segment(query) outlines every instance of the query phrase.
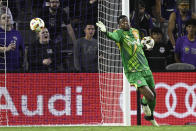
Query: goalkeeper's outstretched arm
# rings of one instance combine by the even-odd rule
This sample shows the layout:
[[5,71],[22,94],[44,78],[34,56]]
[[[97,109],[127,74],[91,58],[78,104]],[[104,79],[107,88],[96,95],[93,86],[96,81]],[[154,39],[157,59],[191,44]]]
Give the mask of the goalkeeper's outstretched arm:
[[100,21],[99,21],[95,24],[100,28],[100,32],[101,31],[105,34],[106,34],[107,37],[115,41],[115,42],[119,42],[120,41],[120,37],[118,33],[116,31],[112,32],[107,31],[105,25]]

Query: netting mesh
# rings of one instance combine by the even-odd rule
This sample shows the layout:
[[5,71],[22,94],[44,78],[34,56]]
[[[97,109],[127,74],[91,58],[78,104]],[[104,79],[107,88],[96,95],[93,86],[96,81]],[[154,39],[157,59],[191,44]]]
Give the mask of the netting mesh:
[[[106,37],[104,33],[100,32],[98,33],[99,55],[99,78],[100,92],[102,111],[102,115],[103,123],[122,123],[123,121],[122,114],[122,110],[119,105],[119,99],[120,95],[122,98],[122,76],[119,74],[122,73],[122,64],[120,58],[119,50],[115,43],[107,38]],[[99,3],[98,16],[98,20],[103,22],[105,24],[108,31],[113,31],[113,30],[118,28],[117,20],[118,16],[122,14],[122,1],[120,0],[104,0],[106,1],[102,1]]]
[[[103,57],[103,59],[100,59],[99,63],[100,71],[105,73],[112,72],[118,73],[122,72],[122,65],[120,59],[119,49],[118,48],[114,42],[106,38],[105,34],[99,32],[98,36],[99,38],[99,56]],[[118,16],[122,14],[122,1],[120,0],[115,0],[109,1],[105,0],[107,1],[101,1],[99,4],[99,11],[98,20],[102,21],[106,26],[108,31],[113,31],[113,30],[118,28],[117,20]]]
[[[115,43],[107,38],[103,33],[99,32],[97,37],[99,46],[99,73],[69,73],[75,72],[73,64],[73,44],[70,38],[65,39],[66,44],[63,43],[62,53],[60,59],[64,65],[60,73],[54,73],[45,72],[40,74],[41,70],[31,73],[29,69],[27,56],[30,45],[36,39],[36,34],[31,31],[29,27],[29,23],[32,18],[39,16],[45,6],[48,7],[48,0],[10,0],[2,4],[10,8],[14,21],[14,29],[18,30],[23,39],[25,47],[22,54],[17,54],[23,57],[24,62],[19,69],[13,71],[2,68],[0,75],[0,126],[9,126],[62,125],[72,125],[109,124],[122,125],[123,121],[122,90],[123,81],[122,70],[122,64],[120,58],[119,50]],[[195,86],[196,76],[196,72],[153,72],[157,91],[157,104],[154,115],[156,120],[160,124],[176,125],[193,124],[196,122],[196,90]],[[122,14],[122,0],[100,0],[98,5],[89,5],[89,0],[61,0],[61,7],[67,12],[67,17],[69,17],[77,39],[85,35],[83,31],[85,23],[90,22],[96,23],[98,14],[98,20],[102,21],[110,32],[118,28],[117,17]],[[137,121],[136,100],[136,91],[134,87],[130,87],[131,99],[130,115],[132,125],[136,125]],[[0,45],[4,47],[6,39],[10,37],[5,30],[0,30]],[[151,124],[143,119],[144,114],[142,112],[142,125],[149,125]],[[1,52],[0,59],[5,60],[6,55]],[[13,35],[9,40],[17,40]],[[2,61],[0,64],[5,66],[5,61]],[[97,12],[97,7],[100,10]],[[13,66],[17,64],[12,63]]]
[[[34,71],[30,70],[29,65],[30,64],[29,60],[32,61],[38,57],[38,55],[44,58],[41,53],[42,53],[43,47],[35,48],[35,51],[40,51],[41,54],[29,53],[34,41],[38,40],[36,33],[30,30],[29,25],[30,20],[35,17],[40,17],[44,8],[48,8],[49,1],[58,2],[58,0],[23,0],[11,1],[12,0],[1,3],[6,7],[6,6],[10,8],[15,23],[13,29],[18,31],[22,37],[25,46],[20,55],[22,56],[24,64],[22,63],[19,69],[10,70],[7,68],[1,70],[0,79],[0,126],[31,125],[59,125],[82,124],[96,124],[101,122],[98,78],[98,74],[94,73],[68,73],[71,72],[76,72],[73,63],[73,42],[68,34],[67,28],[65,28],[65,24],[71,24],[72,27],[75,33],[76,38],[84,37],[84,28],[87,23],[94,24],[97,20],[97,6],[96,2],[90,5],[89,0],[60,0],[60,7],[66,13],[71,23],[62,23],[63,37],[67,38],[59,42],[61,44],[58,48],[61,54],[59,60],[62,62],[53,66],[58,66],[61,64],[59,72],[57,71],[53,71],[53,73],[48,73],[51,71],[43,71],[38,64]],[[6,38],[10,38],[11,40],[15,38],[15,34],[12,36],[8,36],[6,30],[1,30],[0,35],[5,37],[1,37],[0,43],[3,48]],[[2,60],[6,57],[4,56],[0,58]],[[16,65],[13,60],[12,65]],[[11,44],[8,40],[7,44]],[[5,64],[4,60],[1,64]],[[6,74],[7,79],[4,78]],[[55,17],[61,17],[61,15]],[[44,17],[48,17],[46,14]]]

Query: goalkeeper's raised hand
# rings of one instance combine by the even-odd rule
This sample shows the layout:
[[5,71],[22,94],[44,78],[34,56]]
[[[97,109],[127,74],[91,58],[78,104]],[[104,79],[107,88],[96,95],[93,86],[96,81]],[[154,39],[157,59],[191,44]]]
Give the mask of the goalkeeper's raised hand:
[[105,33],[106,32],[106,28],[104,24],[100,21],[99,20],[96,24],[100,29],[101,31]]

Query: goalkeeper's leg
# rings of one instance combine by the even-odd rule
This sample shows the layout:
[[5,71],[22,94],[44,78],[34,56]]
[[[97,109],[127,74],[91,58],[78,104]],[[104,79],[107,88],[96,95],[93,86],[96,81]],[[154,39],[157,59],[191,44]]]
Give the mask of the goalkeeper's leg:
[[143,99],[142,100],[143,108],[144,106],[143,110],[146,115],[147,116],[153,118],[154,121],[153,113],[156,103],[156,94],[154,90],[155,89],[151,89],[148,87],[153,87],[153,88],[155,87],[154,80],[152,74],[153,73],[149,70],[145,71],[132,73],[125,73],[126,76],[130,83],[136,87],[142,95],[144,95]]
[[140,93],[144,95],[142,99],[142,105],[146,105],[146,103],[149,107],[151,111],[151,113],[153,113],[156,103],[156,93],[153,87],[151,90],[148,86],[144,86],[139,88]]
[[151,116],[153,113],[156,101],[155,98],[155,96],[152,90],[147,86],[141,86],[143,87],[139,87],[139,89],[140,93],[144,95],[142,101],[141,100],[143,110],[146,116]]
[[144,112],[146,116],[144,118],[149,121],[155,126],[159,126],[158,125],[155,119],[154,118],[153,114],[156,103],[156,93],[153,87],[151,90],[148,86],[144,86],[139,88],[140,93],[144,95],[142,99],[142,107]]

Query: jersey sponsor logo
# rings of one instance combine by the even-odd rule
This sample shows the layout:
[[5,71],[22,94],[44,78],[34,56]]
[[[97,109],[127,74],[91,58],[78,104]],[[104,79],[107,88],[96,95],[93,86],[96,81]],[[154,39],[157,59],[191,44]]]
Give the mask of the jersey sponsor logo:
[[165,52],[165,48],[164,47],[160,47],[159,51],[161,51],[159,52],[163,54]]
[[140,80],[138,80],[137,83],[140,84],[143,82]]
[[128,42],[127,44],[130,46],[133,42]]
[[188,54],[190,49],[189,47],[185,47],[184,50],[185,54]]
[[196,54],[196,48],[191,48],[191,54]]
[[140,40],[138,38],[136,41],[135,39],[132,43],[131,41],[130,44],[135,45],[141,45]]

